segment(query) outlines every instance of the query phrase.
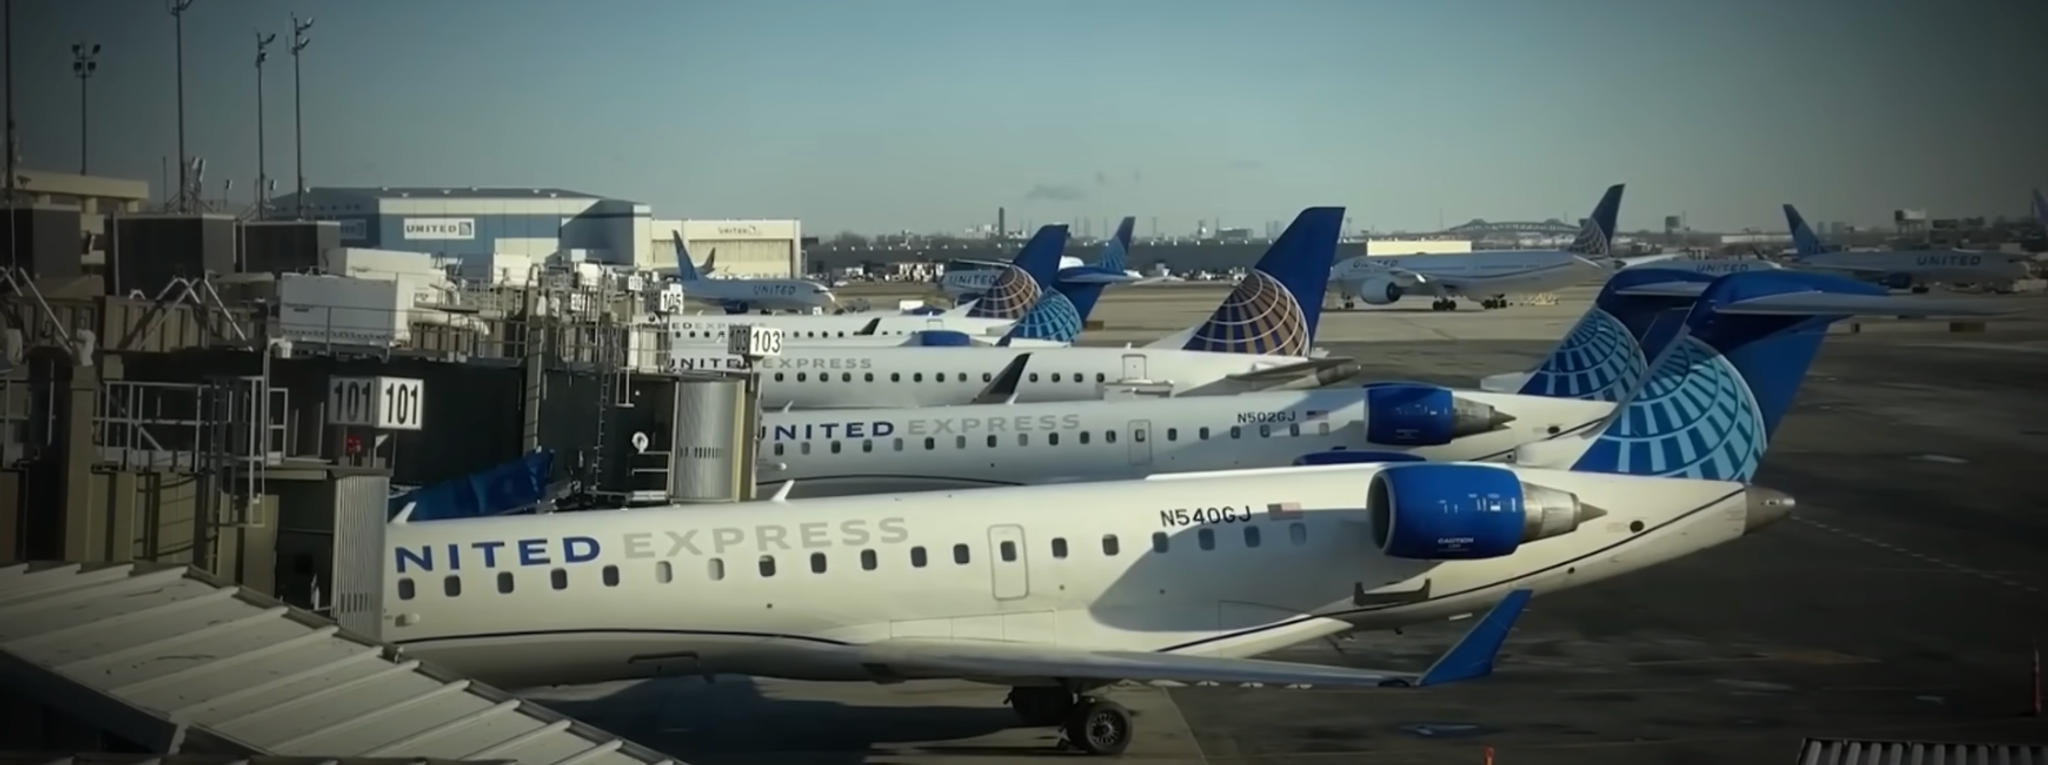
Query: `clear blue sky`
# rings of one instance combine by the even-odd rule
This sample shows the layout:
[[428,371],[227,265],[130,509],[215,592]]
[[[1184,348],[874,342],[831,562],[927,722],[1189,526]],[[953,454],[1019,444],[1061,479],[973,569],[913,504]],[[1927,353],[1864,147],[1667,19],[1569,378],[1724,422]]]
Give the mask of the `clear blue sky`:
[[[2048,183],[2047,2],[1819,0],[1354,0],[1030,2],[963,0],[547,0],[198,0],[186,15],[187,146],[244,198],[255,177],[253,31],[281,33],[265,75],[270,166],[283,191],[292,187],[290,13],[316,17],[304,63],[306,171],[311,185],[556,185],[651,203],[661,217],[802,217],[808,231],[946,230],[990,221],[1001,204],[1013,222],[1140,215],[1139,230],[1185,231],[1207,217],[1255,229],[1309,205],[1344,204],[1360,227],[1426,229],[1479,216],[1494,220],[1585,216],[1605,184],[1627,181],[1623,227],[1654,227],[1669,212],[1702,229],[1779,228],[1778,203],[1795,201],[1810,219],[1880,223],[1894,206],[1924,206],[1934,214],[2022,214],[2028,189]],[[15,0],[15,102],[26,166],[76,170],[78,93],[67,46],[77,39],[104,44],[92,86],[93,170],[158,181],[160,158],[175,155],[173,23],[160,0]]]

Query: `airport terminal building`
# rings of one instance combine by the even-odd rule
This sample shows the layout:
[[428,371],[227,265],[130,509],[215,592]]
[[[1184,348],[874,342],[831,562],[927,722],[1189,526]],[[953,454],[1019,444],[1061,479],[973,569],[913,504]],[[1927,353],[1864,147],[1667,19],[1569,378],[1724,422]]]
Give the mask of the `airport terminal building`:
[[[305,217],[339,222],[342,246],[416,252],[468,258],[501,255],[522,255],[537,262],[556,257],[649,270],[674,268],[671,232],[680,230],[698,263],[716,249],[718,273],[737,276],[790,276],[803,274],[800,224],[794,220],[654,220],[648,204],[555,188],[403,187],[320,187],[306,191]],[[283,216],[297,212],[296,195],[277,198],[271,207]]]

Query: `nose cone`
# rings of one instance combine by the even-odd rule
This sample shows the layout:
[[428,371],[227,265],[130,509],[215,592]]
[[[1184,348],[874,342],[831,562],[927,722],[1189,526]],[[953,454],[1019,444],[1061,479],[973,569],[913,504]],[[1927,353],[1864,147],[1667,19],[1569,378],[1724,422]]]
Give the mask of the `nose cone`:
[[1747,504],[1745,519],[1745,533],[1753,532],[1789,516],[1796,506],[1796,500],[1788,494],[1780,491],[1758,486],[1751,486],[1745,491]]

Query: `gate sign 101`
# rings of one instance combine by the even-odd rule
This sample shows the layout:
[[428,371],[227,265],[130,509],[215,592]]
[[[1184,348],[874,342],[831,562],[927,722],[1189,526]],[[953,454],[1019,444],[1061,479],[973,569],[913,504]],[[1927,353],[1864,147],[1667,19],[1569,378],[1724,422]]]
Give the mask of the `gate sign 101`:
[[423,383],[419,378],[375,377],[330,377],[327,393],[327,423],[332,424],[395,430],[421,430],[424,417]]

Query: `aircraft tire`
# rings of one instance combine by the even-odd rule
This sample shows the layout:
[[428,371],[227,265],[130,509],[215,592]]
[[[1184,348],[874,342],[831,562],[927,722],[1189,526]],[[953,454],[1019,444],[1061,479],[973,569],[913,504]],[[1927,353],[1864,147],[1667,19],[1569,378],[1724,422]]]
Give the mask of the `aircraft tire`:
[[1061,725],[1071,717],[1079,703],[1074,694],[1064,688],[1044,687],[1014,687],[1010,693],[1007,701],[1022,723],[1032,726],[1052,726]]
[[1120,755],[1128,746],[1133,735],[1132,718],[1128,710],[1113,702],[1101,700],[1087,700],[1074,710],[1064,727],[1067,741],[1088,754],[1110,756]]

